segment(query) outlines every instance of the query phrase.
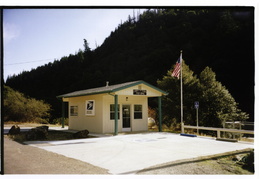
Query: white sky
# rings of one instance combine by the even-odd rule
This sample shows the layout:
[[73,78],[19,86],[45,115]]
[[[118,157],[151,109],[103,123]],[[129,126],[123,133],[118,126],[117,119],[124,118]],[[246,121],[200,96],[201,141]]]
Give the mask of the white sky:
[[[100,45],[121,22],[125,22],[128,18],[129,14],[132,18],[134,10],[136,14],[139,9],[111,9],[105,8],[107,9],[3,9],[3,26],[4,48],[4,79],[6,79],[8,75],[18,74],[23,71],[29,71],[33,68],[37,68],[37,67],[61,58],[61,57],[76,53],[80,49],[84,49],[83,44],[83,39],[87,40],[92,50],[96,48],[96,44]],[[143,12],[144,8],[139,10]]]

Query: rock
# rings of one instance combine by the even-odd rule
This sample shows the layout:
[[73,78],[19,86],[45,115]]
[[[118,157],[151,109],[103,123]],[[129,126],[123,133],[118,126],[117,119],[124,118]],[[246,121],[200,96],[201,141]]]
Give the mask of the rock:
[[39,127],[35,127],[37,128],[46,130],[46,132],[48,132],[49,126],[37,126]]
[[39,140],[46,139],[48,135],[48,130],[47,132],[46,128],[38,127],[34,128],[33,128],[29,130],[26,134],[26,139],[29,140]]
[[76,138],[87,138],[89,133],[89,131],[87,130],[83,130],[78,132],[77,132],[73,134],[73,137]]
[[17,125],[13,125],[9,131],[9,135],[16,135],[20,133],[20,127]]
[[148,119],[148,128],[151,129],[156,125],[156,123],[154,119],[150,117]]

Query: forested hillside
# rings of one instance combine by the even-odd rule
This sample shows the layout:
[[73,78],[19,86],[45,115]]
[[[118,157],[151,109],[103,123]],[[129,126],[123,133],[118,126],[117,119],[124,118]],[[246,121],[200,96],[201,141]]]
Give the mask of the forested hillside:
[[162,78],[177,60],[180,54],[180,50],[183,50],[183,57],[185,61],[196,74],[200,73],[206,66],[210,67],[216,72],[218,80],[227,88],[239,104],[241,109],[250,114],[250,121],[253,121],[254,113],[254,8],[249,7],[223,8],[203,8],[180,8],[154,9],[148,10],[136,17],[129,17],[127,21],[120,24],[107,38],[102,45],[94,50],[89,49],[87,40],[82,41],[83,45],[83,50],[80,49],[76,54],[72,54],[28,72],[24,72],[18,75],[9,76],[5,84],[32,97],[43,100],[51,104],[53,109],[52,114],[53,117],[59,117],[61,112],[61,103],[55,96],[78,90],[104,86],[108,80],[111,84],[114,84],[135,80],[143,80],[157,86],[157,80]]

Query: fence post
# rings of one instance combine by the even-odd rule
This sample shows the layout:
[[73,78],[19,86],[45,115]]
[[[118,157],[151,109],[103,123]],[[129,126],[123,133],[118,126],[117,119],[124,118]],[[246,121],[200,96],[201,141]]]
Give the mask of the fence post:
[[185,133],[184,128],[184,123],[181,123],[181,129],[182,133]]
[[217,130],[217,138],[220,138],[220,130]]

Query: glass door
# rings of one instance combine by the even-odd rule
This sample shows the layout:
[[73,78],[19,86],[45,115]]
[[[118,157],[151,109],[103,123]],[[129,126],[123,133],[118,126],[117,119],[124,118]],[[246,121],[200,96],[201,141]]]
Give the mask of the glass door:
[[[122,106],[123,118],[123,129],[126,128],[124,129],[129,129],[130,132],[131,123],[130,125],[130,123],[131,115],[130,117],[131,112],[130,109],[130,105],[124,105]],[[123,130],[126,131],[128,130]]]

